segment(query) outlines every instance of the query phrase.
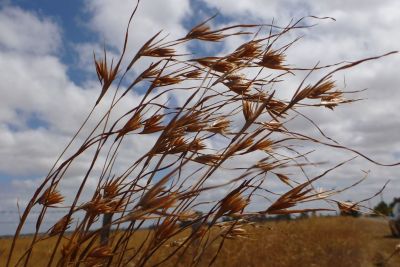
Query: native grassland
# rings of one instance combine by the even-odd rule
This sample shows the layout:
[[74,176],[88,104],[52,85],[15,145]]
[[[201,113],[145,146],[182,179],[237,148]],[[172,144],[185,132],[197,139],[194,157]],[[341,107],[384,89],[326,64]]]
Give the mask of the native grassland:
[[[346,217],[328,217],[322,218],[318,217],[293,221],[283,221],[262,223],[247,227],[249,237],[226,241],[214,266],[301,266],[344,266],[350,266],[354,267],[361,266],[399,266],[400,262],[400,255],[394,255],[385,265],[381,263],[390,256],[399,240],[389,237],[389,228],[383,220],[363,218],[358,219]],[[45,242],[36,247],[30,266],[44,266],[54,244],[56,240],[52,239]],[[162,266],[187,266],[190,262],[193,253],[189,250],[184,256],[176,255]],[[137,249],[148,234],[155,230],[141,230],[137,236],[138,240],[132,240],[129,245],[132,250]],[[173,244],[166,244],[148,264],[150,266],[156,263],[173,249]],[[217,243],[207,249],[199,266],[207,266],[209,259],[213,257],[218,249]],[[28,247],[31,241],[31,236],[19,240],[16,249],[15,259]],[[10,244],[11,239],[0,239],[0,248],[2,255],[0,259],[0,267],[5,265],[5,253]],[[179,240],[178,236],[175,240]]]
[[[325,133],[303,110],[318,112],[358,101],[358,88],[349,90],[337,80],[339,74],[360,64],[394,54],[396,51],[353,61],[307,66],[293,64],[288,52],[316,22],[332,18],[307,17],[291,21],[288,25],[264,24],[242,24],[213,28],[212,17],[196,25],[184,35],[172,38],[161,30],[140,46],[133,49],[128,41],[135,37],[128,27],[136,22],[137,4],[128,23],[119,58],[111,58],[105,46],[103,53],[94,53],[94,63],[99,83],[99,95],[87,117],[24,207],[12,241],[8,242],[9,252],[3,250],[3,266],[85,266],[197,266],[201,265],[250,266],[311,266],[315,263],[325,267],[334,262],[336,266],[360,266],[371,261],[369,247],[375,232],[366,235],[363,229],[369,225],[367,221],[346,219],[328,220],[322,219],[253,228],[251,221],[262,216],[281,215],[321,210],[336,209],[350,213],[365,208],[364,203],[372,197],[351,203],[338,200],[337,195],[356,186],[367,177],[361,177],[353,184],[327,189],[316,188],[318,182],[357,156],[377,165],[394,166],[400,163],[381,163],[349,147],[343,146]],[[188,50],[191,45],[222,43],[233,38],[240,38],[233,49],[201,56]],[[331,159],[326,165],[310,157],[315,147],[346,151],[350,157]],[[313,128],[312,132],[293,126],[294,122]],[[28,240],[20,235],[26,230],[34,233]],[[142,231],[143,225],[154,225],[153,231]],[[62,213],[62,217],[51,218],[52,212]],[[385,250],[375,248],[378,254],[385,256]],[[29,229],[28,220],[34,221],[34,229]],[[55,224],[48,228],[50,219],[57,219]],[[78,183],[68,183],[73,175]],[[226,217],[231,221],[222,223]]]

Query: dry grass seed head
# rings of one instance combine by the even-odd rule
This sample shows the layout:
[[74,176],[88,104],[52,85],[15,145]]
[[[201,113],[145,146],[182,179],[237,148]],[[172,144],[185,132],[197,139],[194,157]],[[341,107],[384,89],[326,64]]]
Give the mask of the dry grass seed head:
[[217,133],[223,135],[225,135],[229,133],[230,122],[228,119],[224,118],[221,118],[217,120],[210,126],[205,129],[206,130],[213,133]]
[[139,77],[142,79],[149,79],[158,77],[160,72],[162,70],[156,67],[162,62],[160,61],[159,61],[155,63],[151,63],[149,67],[140,74]]
[[140,128],[141,128],[141,114],[138,112],[136,112],[128,121],[119,132],[117,136],[117,139],[124,135],[128,133],[136,130]]
[[163,222],[156,228],[155,233],[155,240],[159,242],[160,241],[167,239],[173,235],[178,229],[179,231],[179,226],[176,221],[172,217],[168,217],[163,220]]
[[[308,188],[306,187],[310,185],[310,181],[305,183],[301,184],[293,188],[281,196],[266,210],[267,213],[272,214],[289,214],[294,212],[295,211],[288,210],[286,209],[293,207],[298,203],[305,200],[309,200],[313,198],[315,196],[311,195],[311,196],[307,194],[313,190],[310,188],[306,189]],[[297,210],[296,212],[302,212],[302,210]]]
[[300,91],[295,95],[293,96],[292,101],[293,103],[297,103],[302,100],[306,98],[313,99],[319,99],[326,95],[329,91],[336,87],[334,81],[328,79],[315,85],[309,85]]
[[246,152],[247,153],[252,152],[258,150],[260,150],[268,152],[272,152],[273,148],[272,145],[273,147],[274,142],[272,140],[266,139],[258,142],[257,142],[249,148]]
[[73,232],[72,236],[70,237],[68,242],[62,246],[61,250],[61,254],[63,258],[68,258],[75,255],[79,249],[80,245],[78,232]]
[[283,111],[285,111],[288,105],[283,102],[275,99],[271,99],[267,102],[266,109],[267,110],[276,116],[280,117],[284,117],[287,113]]
[[262,125],[268,130],[272,132],[275,131],[281,131],[282,123],[281,123],[277,121],[273,120],[274,121],[266,122],[262,122],[261,125]]
[[110,85],[115,78],[118,70],[115,68],[113,68],[113,64],[111,64],[110,68],[108,68],[106,58],[106,56],[104,60],[103,59],[97,60],[95,56],[94,54],[94,59],[96,71],[98,78],[101,84],[108,86]]
[[190,222],[196,219],[198,219],[198,213],[196,211],[190,210],[185,210],[177,214],[177,220],[181,221],[182,222]]
[[236,189],[230,193],[223,199],[221,201],[220,207],[218,211],[215,216],[216,219],[224,215],[232,215],[237,213],[243,210],[248,204],[248,199],[245,199],[241,194],[240,188]]
[[257,106],[253,103],[248,101],[243,101],[242,108],[243,114],[246,121],[247,122],[252,120],[255,113],[256,107]]
[[212,70],[223,73],[228,73],[234,70],[237,66],[236,64],[225,60],[223,58],[213,57],[204,57],[206,58],[193,59],[195,60],[192,60],[197,62],[201,65],[208,67]]
[[166,127],[160,125],[161,123],[162,118],[163,120],[164,115],[160,114],[156,114],[158,115],[154,115],[148,119],[144,122],[144,128],[141,133],[142,134],[147,134],[157,132],[162,130]]
[[291,179],[287,176],[283,174],[279,173],[274,173],[282,182],[292,187],[291,182],[290,184]]
[[107,260],[113,256],[112,250],[107,246],[100,246],[92,249],[89,253],[85,260],[85,265],[89,267],[103,267]]
[[120,188],[119,190],[120,183],[120,179],[111,179],[113,180],[108,180],[103,187],[104,197],[105,198],[111,199],[118,195]]
[[232,91],[237,94],[242,95],[249,93],[252,83],[253,82],[242,79],[228,79],[228,81],[222,83],[226,86]]
[[269,50],[264,53],[262,60],[257,63],[258,65],[271,69],[283,70],[287,70],[287,69],[283,64],[283,63],[285,60],[285,55],[276,51]]
[[266,173],[276,168],[276,164],[274,164],[266,162],[259,162],[255,164],[255,167],[260,169],[261,170],[265,173]]
[[151,199],[146,202],[144,202],[140,205],[146,210],[153,211],[159,209],[168,209],[174,206],[178,199],[178,194],[174,193],[171,193],[165,196],[155,197]]
[[64,215],[50,230],[49,235],[52,236],[53,236],[57,235],[70,227],[68,226],[72,223],[73,219],[67,215]]
[[177,84],[181,82],[182,82],[182,78],[178,76],[172,76],[167,75],[159,77],[155,79],[154,78],[153,85],[155,87],[169,86],[172,85]]
[[232,62],[236,62],[244,60],[250,60],[257,57],[261,52],[261,46],[260,42],[256,41],[250,41],[238,47],[233,53],[228,56],[227,60]]
[[166,140],[160,144],[155,148],[155,153],[162,154],[170,154],[181,153],[187,151],[188,151],[188,147],[189,147],[183,136],[179,136],[175,137],[171,137],[166,137]]
[[310,92],[309,93],[307,96],[307,98],[313,99],[317,99],[320,98],[329,91],[335,88],[335,82],[331,80],[327,80],[318,85],[317,86],[309,87]]
[[110,68],[108,69],[106,57],[106,53],[104,50],[104,60],[97,60],[95,55],[94,54],[94,59],[96,71],[99,80],[102,86],[103,86],[100,94],[96,102],[96,106],[99,103],[108,90],[112,83],[115,79],[117,75],[118,71],[118,64],[113,69],[113,61],[111,64]]
[[335,91],[337,92],[333,92],[326,96],[322,96],[321,99],[321,105],[322,105],[332,110],[339,104],[347,102],[353,102],[350,100],[346,100],[343,96],[343,92],[339,91]]
[[206,154],[208,155],[202,155],[195,158],[194,161],[200,163],[208,165],[216,165],[219,161],[221,157],[220,155],[210,154]]
[[38,200],[37,202],[42,205],[45,206],[49,207],[63,202],[64,198],[59,192],[59,191],[54,188],[55,187],[51,187],[47,189],[46,189],[44,193],[42,195]]
[[100,214],[105,214],[118,212],[122,211],[123,205],[125,202],[122,200],[112,200],[104,198],[101,197],[101,195],[97,195],[93,200],[86,203],[81,206],[80,208],[84,210],[89,214],[92,216],[96,216]]
[[191,29],[191,31],[184,37],[187,39],[195,39],[214,42],[219,41],[224,38],[226,36],[220,33],[210,31],[210,27],[207,25],[203,23],[202,23]]
[[140,53],[142,56],[155,57],[171,57],[176,56],[175,51],[175,50],[171,48],[166,48],[158,47],[156,48],[145,49]]
[[234,227],[228,225],[223,227],[221,232],[220,235],[221,236],[227,239],[248,238],[248,234],[247,232],[241,225],[237,225],[233,226]]
[[[232,155],[235,153],[246,149],[253,145],[254,139],[251,137],[249,137],[244,140],[235,144],[230,147],[227,153],[228,155]],[[253,151],[248,150],[244,153],[248,153]]]
[[202,71],[198,70],[193,70],[188,72],[187,72],[181,75],[183,76],[183,77],[191,79],[197,78],[201,77],[202,73]]

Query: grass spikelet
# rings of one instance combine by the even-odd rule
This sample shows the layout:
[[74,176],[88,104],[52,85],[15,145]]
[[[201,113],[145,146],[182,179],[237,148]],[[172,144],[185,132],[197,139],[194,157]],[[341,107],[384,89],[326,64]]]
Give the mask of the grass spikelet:
[[199,163],[205,164],[208,165],[213,165],[217,164],[220,158],[220,156],[218,155],[202,155],[197,157],[193,160]]
[[59,192],[59,191],[54,188],[48,188],[42,195],[38,200],[38,203],[44,206],[50,207],[63,202],[64,198]]
[[187,39],[199,39],[197,40],[216,42],[226,37],[224,35],[218,32],[213,32],[209,29],[211,28],[204,22],[200,24],[191,29],[187,35],[184,37]]
[[116,138],[117,139],[118,139],[128,133],[136,130],[140,128],[141,128],[141,117],[140,113],[135,113],[128,121],[119,132]]
[[259,65],[270,69],[283,70],[288,70],[288,68],[283,65],[283,63],[285,60],[285,55],[276,51],[268,50],[269,51],[265,52],[262,58],[262,60],[257,63]]
[[71,224],[73,220],[72,218],[68,218],[68,216],[64,216],[50,229],[49,236],[53,236],[57,235],[63,231],[65,230],[63,229],[68,229],[70,224]]
[[210,126],[206,128],[207,131],[220,134],[223,135],[225,135],[229,133],[230,121],[224,118],[221,118],[216,121]]
[[145,134],[152,133],[160,131],[164,129],[164,126],[160,125],[162,118],[163,120],[164,115],[158,114],[160,115],[155,115],[144,121],[144,128],[142,132],[140,133]]
[[99,267],[104,266],[107,260],[113,256],[112,249],[107,246],[100,246],[92,249],[85,260],[85,265],[89,267]]
[[162,76],[157,78],[153,81],[153,85],[156,87],[159,87],[172,85],[180,83],[183,80],[178,76],[171,76],[165,75],[167,76]]
[[170,57],[175,56],[175,50],[171,48],[166,48],[158,47],[156,48],[146,49],[141,52],[142,57],[143,56],[154,57]]
[[243,210],[248,204],[248,200],[243,197],[241,191],[245,185],[241,185],[241,186],[231,192],[225,197],[221,200],[220,205],[220,207],[217,213],[216,213],[214,221],[224,215],[233,215]]

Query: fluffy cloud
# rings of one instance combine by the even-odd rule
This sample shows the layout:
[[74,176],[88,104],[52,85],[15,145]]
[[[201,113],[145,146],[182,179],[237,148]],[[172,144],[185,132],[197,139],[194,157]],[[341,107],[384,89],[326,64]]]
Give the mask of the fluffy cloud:
[[[85,1],[85,10],[88,16],[85,22],[86,27],[98,35],[98,43],[93,43],[75,44],[75,47],[79,54],[79,61],[86,70],[92,71],[91,65],[94,51],[98,54],[102,53],[104,44],[109,50],[111,58],[117,59],[121,51],[124,44],[125,33],[129,19],[137,1],[123,0],[112,1],[96,0]],[[185,33],[185,29],[182,23],[191,13],[190,5],[188,0],[174,0],[164,1],[150,0],[141,2],[130,26],[129,35],[125,60],[122,64],[124,66],[128,65],[129,61],[143,44],[161,30],[163,31],[160,37],[167,37],[167,39],[182,37]],[[142,59],[137,65],[135,69],[137,71],[141,70],[148,65],[149,61]],[[186,51],[183,46],[182,52]]]
[[[18,202],[21,207],[25,206],[38,182],[42,180],[64,147],[83,121],[97,99],[99,92],[98,81],[86,80],[81,87],[74,83],[68,75],[68,66],[63,63],[59,57],[63,36],[61,27],[48,17],[8,5],[0,10],[0,79],[2,79],[0,105],[0,155],[1,159],[0,168],[2,188],[0,196],[1,205],[0,211],[15,210]],[[114,12],[108,13],[109,9],[119,6],[106,1],[93,1],[87,3],[86,7],[90,15],[87,23],[101,41],[109,37],[108,44],[114,49],[110,56],[115,58],[122,43],[123,32],[132,8],[131,1],[119,1],[123,9],[115,10],[122,16],[115,16]],[[169,10],[171,17],[159,16],[158,20],[154,17],[149,18],[150,14],[157,16],[153,11],[156,4],[154,1],[149,5],[147,1],[143,6],[147,11],[138,16],[146,30],[135,29],[141,37],[140,41],[136,36],[130,47],[133,51],[138,48],[139,43],[150,37],[160,28],[164,28],[171,32],[182,33],[183,28],[180,23],[188,9],[188,2],[179,9],[173,9],[168,5],[164,5],[163,12]],[[136,155],[141,155],[146,151],[156,136],[139,136],[134,139],[126,141],[119,155],[121,168],[127,168],[135,159]],[[69,199],[75,195],[76,187],[90,163],[92,155],[84,155],[68,170],[62,192]],[[88,43],[79,43],[74,45],[80,56],[79,60],[83,69],[88,70],[93,58],[92,52],[101,50],[99,45]],[[140,97],[132,92],[119,106],[110,119],[113,120],[136,105]],[[108,94],[96,110],[97,114],[88,123],[86,133],[95,126],[96,120],[106,112],[112,96]],[[96,186],[97,182],[91,177],[88,182],[87,195]],[[101,157],[95,167],[93,176],[97,175],[105,158]],[[11,233],[14,226],[10,225],[1,229],[1,233]],[[72,151],[84,140],[79,138],[72,146]],[[159,100],[165,103],[166,97]],[[31,231],[30,224],[26,230]]]
[[[312,19],[305,20],[307,24],[320,24],[308,30],[300,30],[297,34],[305,36],[288,50],[288,63],[298,66],[307,67],[313,66],[318,62],[322,64],[329,64],[345,60],[354,60],[379,55],[399,48],[400,35],[395,25],[399,25],[400,19],[396,14],[400,11],[400,3],[396,1],[325,1],[312,4],[308,1],[215,1],[203,0],[206,4],[219,10],[223,16],[234,22],[242,22],[245,17],[255,21],[270,22],[273,17],[277,25],[286,25],[292,18],[297,19],[309,15],[334,17],[336,21],[320,21]],[[400,140],[398,138],[400,115],[397,111],[400,107],[398,100],[400,96],[399,86],[400,80],[397,71],[400,61],[399,54],[373,62],[369,62],[355,68],[335,75],[338,86],[350,91],[368,88],[367,91],[354,95],[355,98],[364,98],[364,100],[350,105],[337,108],[334,113],[329,110],[314,111],[306,109],[302,111],[316,122],[327,135],[334,138],[344,145],[355,149],[380,162],[389,163],[399,161]],[[361,186],[357,189],[357,194],[350,192],[344,195],[344,198],[355,199],[374,194],[387,179],[392,180],[384,195],[389,199],[395,196],[400,188],[400,182],[398,176],[399,167],[387,168],[376,166],[360,158],[337,171],[338,177],[344,177],[332,183],[327,179],[326,186],[340,186],[360,174],[359,170],[371,170],[365,187]],[[311,158],[335,161],[339,161],[352,155],[340,153],[334,150],[310,144],[307,149],[318,148]],[[303,120],[295,120],[289,124],[293,129],[314,136],[318,136],[318,131]],[[296,80],[277,88],[287,90],[294,85]],[[227,47],[234,47],[238,44],[233,40]],[[299,78],[305,77],[300,73]]]
[[26,12],[20,8],[12,7],[5,7],[1,10],[0,17],[0,49],[2,50],[13,51],[34,54],[46,54],[55,52],[59,48],[61,39],[60,29],[54,22],[47,18],[40,18],[34,14]]
[[[159,31],[163,29],[166,33],[170,33],[174,36],[181,36],[185,31],[182,25],[182,21],[189,14],[189,1],[185,0],[175,0],[163,1],[151,0],[149,1],[141,1],[138,10],[133,19],[130,32],[132,34],[130,39],[136,47],[142,44]],[[132,11],[135,7],[136,1],[122,0],[115,1],[99,0],[91,0],[86,2],[86,7],[90,17],[88,24],[90,28],[99,34],[103,38],[107,44],[120,48],[122,47],[127,23]]]

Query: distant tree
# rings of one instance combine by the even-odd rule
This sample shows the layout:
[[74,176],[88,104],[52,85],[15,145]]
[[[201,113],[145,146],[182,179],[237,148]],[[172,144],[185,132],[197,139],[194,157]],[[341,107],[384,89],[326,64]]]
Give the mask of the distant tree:
[[388,216],[391,214],[392,207],[382,200],[382,201],[377,204],[374,208],[374,212],[378,214],[378,215],[380,214]]
[[390,214],[392,214],[392,210],[394,206],[396,203],[397,202],[399,201],[399,198],[393,198],[392,202],[389,204],[390,212]]
[[360,216],[360,212],[353,210],[352,210],[348,212],[342,211],[340,213],[341,216],[347,216],[358,217]]
[[257,215],[251,218],[251,221],[258,222],[262,222],[267,221],[267,216],[264,214],[260,214],[258,215]]
[[280,214],[275,216],[275,220],[291,220],[291,215],[289,214]]
[[353,205],[352,206],[352,202],[348,200],[347,202],[343,202],[342,207],[340,210],[340,215],[342,216],[346,216],[359,217],[361,215],[358,209],[358,208]]
[[306,219],[310,217],[308,213],[307,212],[303,212],[302,214],[301,212],[298,218],[301,219]]

